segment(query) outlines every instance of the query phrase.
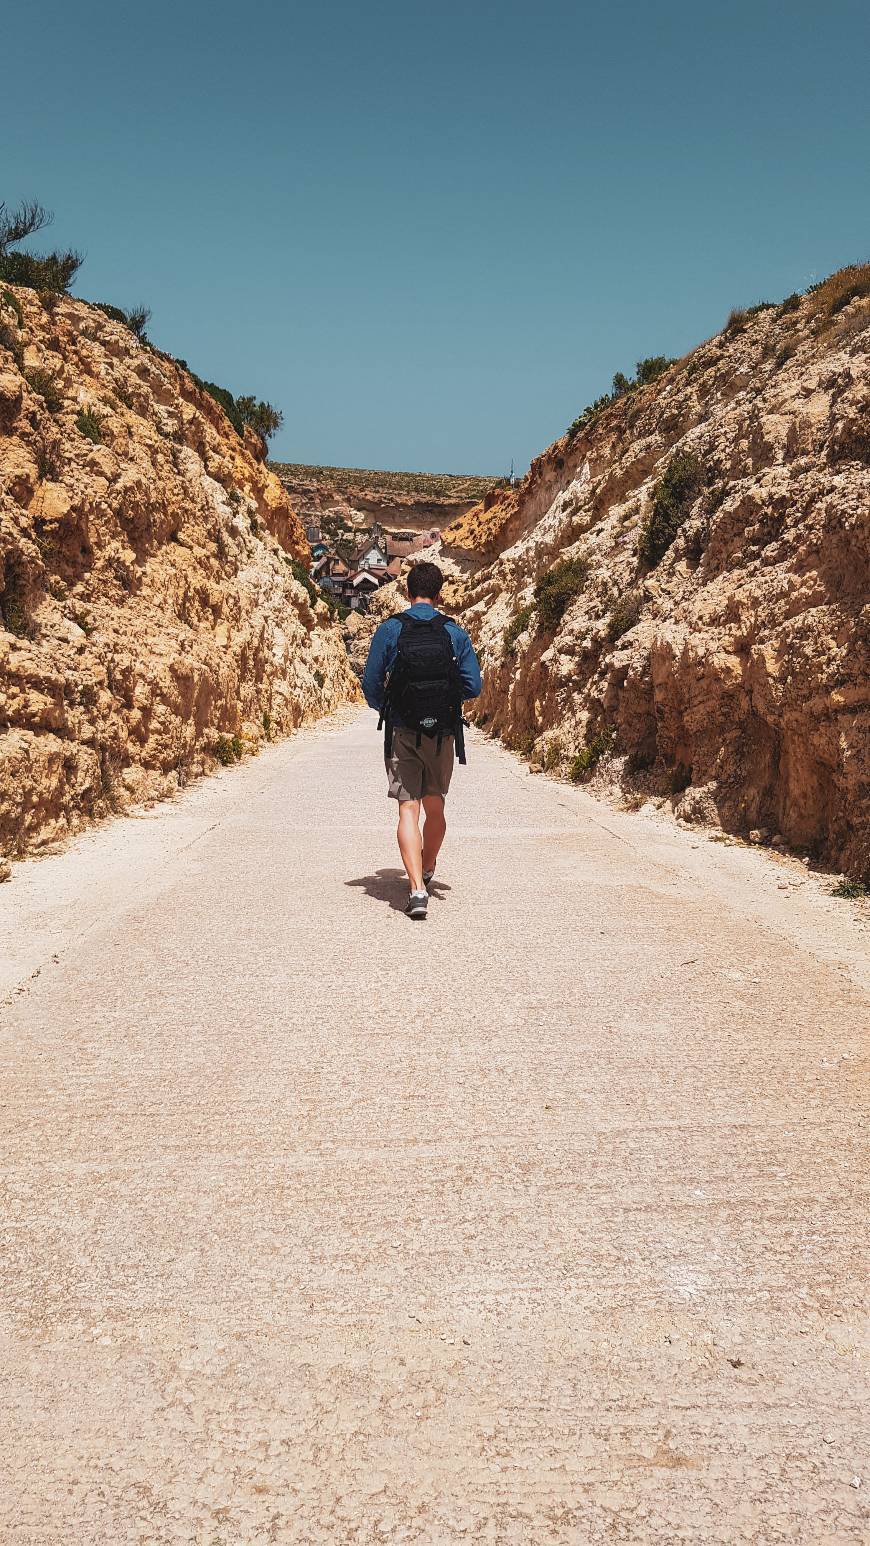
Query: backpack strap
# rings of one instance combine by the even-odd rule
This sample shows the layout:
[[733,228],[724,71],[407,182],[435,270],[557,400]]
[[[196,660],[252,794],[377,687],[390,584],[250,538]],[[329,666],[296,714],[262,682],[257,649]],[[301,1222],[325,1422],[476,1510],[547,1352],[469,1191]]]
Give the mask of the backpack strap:
[[[384,755],[387,760],[391,754],[393,729],[392,718],[390,711],[390,689],[392,681],[393,672],[391,671],[385,682],[383,699],[376,730],[384,729]],[[403,614],[393,614],[387,621],[397,621],[400,625],[400,631],[403,624]]]

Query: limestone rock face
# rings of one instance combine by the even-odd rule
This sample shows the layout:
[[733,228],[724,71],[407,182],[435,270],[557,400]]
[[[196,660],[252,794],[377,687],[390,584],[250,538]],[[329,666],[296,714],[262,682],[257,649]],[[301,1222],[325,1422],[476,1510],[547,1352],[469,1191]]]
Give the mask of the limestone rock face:
[[[555,772],[586,778],[672,798],[678,815],[740,831],[776,834],[861,877],[870,874],[870,297],[857,298],[828,315],[812,293],[795,305],[759,310],[673,365],[657,382],[612,402],[589,425],[558,441],[534,463],[524,483],[479,505],[443,533],[444,550],[472,572],[461,586],[461,610],[482,654],[486,684],[477,714],[509,743]],[[680,509],[675,537],[656,563],[639,558],[640,539],[675,453],[690,455],[697,476]],[[535,600],[535,582],[567,559],[579,559],[561,619],[546,618]]]
[[308,553],[300,523],[286,492],[265,464],[257,436],[239,437],[216,402],[179,365],[88,304],[63,297],[48,310],[33,290],[9,287],[0,292],[0,852],[13,855],[62,838],[87,822],[136,801],[163,796],[196,775],[326,712],[357,692],[338,628],[291,567]]

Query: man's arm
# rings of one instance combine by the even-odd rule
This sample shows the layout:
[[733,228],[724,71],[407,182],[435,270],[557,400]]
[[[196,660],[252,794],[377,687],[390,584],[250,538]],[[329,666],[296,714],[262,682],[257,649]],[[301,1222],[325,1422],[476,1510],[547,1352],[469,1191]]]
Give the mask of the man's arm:
[[481,693],[482,682],[480,668],[472,642],[465,630],[455,626],[456,659],[463,687],[463,701],[477,697]]
[[373,637],[362,679],[362,690],[368,706],[379,713],[383,705],[386,679],[394,653],[394,629],[391,618],[379,625]]

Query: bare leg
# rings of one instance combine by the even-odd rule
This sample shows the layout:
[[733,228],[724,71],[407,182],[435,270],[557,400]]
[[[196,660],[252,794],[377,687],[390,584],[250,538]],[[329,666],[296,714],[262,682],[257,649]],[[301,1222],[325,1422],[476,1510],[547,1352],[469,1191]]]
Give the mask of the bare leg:
[[425,814],[423,833],[422,862],[422,870],[429,871],[434,870],[437,857],[446,833],[446,822],[443,796],[423,796],[422,802]]
[[400,852],[408,877],[411,891],[423,891],[422,870],[422,839],[419,826],[420,800],[408,800],[399,802],[399,814],[397,834]]

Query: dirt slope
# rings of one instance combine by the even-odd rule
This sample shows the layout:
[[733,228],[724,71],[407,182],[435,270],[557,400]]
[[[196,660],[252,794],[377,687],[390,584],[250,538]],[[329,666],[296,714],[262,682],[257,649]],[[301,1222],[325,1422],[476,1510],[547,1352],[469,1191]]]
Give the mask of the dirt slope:
[[[519,488],[490,497],[444,532],[444,549],[472,574],[461,593],[464,613],[487,668],[479,714],[509,743],[563,775],[596,776],[631,792],[673,796],[678,815],[802,846],[859,876],[870,871],[870,290],[870,268],[836,276],[802,299],[736,317],[727,330],[678,362],[653,384],[619,398],[547,450]],[[647,553],[669,520],[675,536],[661,556]]]
[[277,478],[262,464],[263,445],[251,432],[243,441],[213,399],[179,366],[91,305],[64,297],[47,307],[34,290],[6,287],[0,309],[0,853],[14,854],[61,838],[84,823],[132,802],[168,793],[189,777],[331,708],[356,692],[338,631],[291,568],[307,551],[299,521]]

